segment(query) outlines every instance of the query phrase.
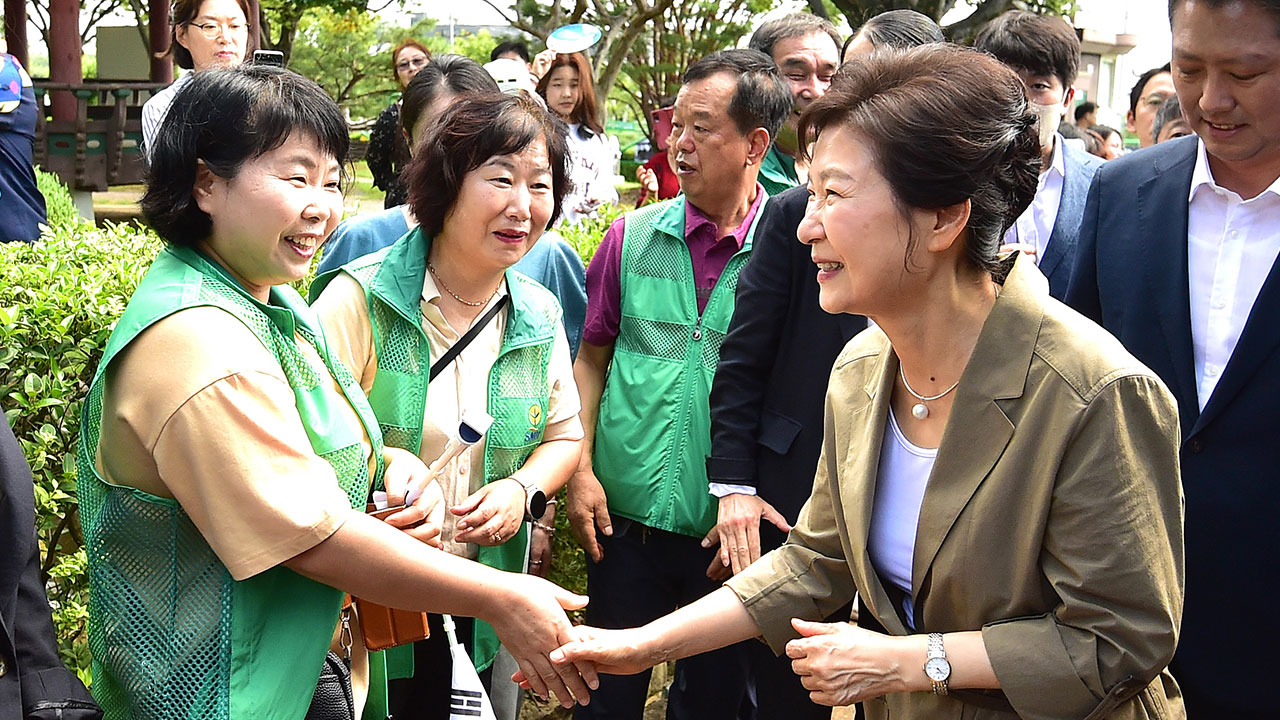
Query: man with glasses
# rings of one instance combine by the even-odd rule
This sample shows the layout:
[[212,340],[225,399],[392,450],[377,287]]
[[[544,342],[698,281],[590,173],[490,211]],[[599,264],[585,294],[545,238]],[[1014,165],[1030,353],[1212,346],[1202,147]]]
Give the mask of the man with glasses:
[[150,151],[168,109],[194,72],[213,67],[229,67],[241,64],[251,48],[250,26],[248,20],[250,14],[247,0],[177,0],[173,5],[170,53],[179,68],[191,71],[183,74],[169,87],[153,96],[143,107],[142,118],[144,144],[143,149],[149,160]]

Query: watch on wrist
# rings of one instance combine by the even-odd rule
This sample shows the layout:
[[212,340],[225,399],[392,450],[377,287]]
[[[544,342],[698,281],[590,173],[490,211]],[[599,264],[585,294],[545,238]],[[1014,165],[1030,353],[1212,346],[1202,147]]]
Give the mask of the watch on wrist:
[[524,488],[526,496],[525,511],[525,521],[529,522],[541,518],[545,512],[548,500],[544,491],[534,481],[526,481],[511,475],[510,479],[515,480]]
[[948,682],[951,672],[951,665],[947,659],[941,633],[930,633],[928,636],[927,659],[924,665],[924,672],[931,682],[933,693],[937,695],[946,695],[948,691]]

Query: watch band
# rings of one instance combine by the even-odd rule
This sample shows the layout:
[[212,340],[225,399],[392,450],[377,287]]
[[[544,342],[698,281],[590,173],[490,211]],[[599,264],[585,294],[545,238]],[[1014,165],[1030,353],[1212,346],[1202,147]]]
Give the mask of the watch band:
[[525,489],[526,501],[525,506],[526,514],[525,521],[539,520],[545,512],[548,500],[544,491],[533,481],[526,481],[514,476],[509,477],[519,483]]
[[[942,634],[937,632],[928,634],[926,674],[929,677],[934,695],[946,696],[948,692],[948,682],[951,669],[950,664],[946,657]],[[936,668],[940,666],[942,673],[930,672],[931,665]]]

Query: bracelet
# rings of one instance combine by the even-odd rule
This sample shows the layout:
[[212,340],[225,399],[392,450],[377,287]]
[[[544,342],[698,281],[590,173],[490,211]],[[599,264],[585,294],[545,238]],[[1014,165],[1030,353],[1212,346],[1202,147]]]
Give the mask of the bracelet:
[[532,523],[535,527],[544,531],[549,535],[554,535],[556,531],[554,527],[542,522],[538,520],[534,520]]

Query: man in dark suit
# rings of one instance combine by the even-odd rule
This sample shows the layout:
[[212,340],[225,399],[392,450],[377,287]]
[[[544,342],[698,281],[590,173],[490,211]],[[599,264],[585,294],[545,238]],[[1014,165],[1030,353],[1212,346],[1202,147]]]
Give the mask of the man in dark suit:
[[1273,646],[1280,633],[1280,615],[1272,607],[1280,589],[1274,554],[1280,543],[1279,443],[1274,435],[1280,423],[1280,214],[1280,0],[1180,0],[1172,5],[1173,77],[1186,119],[1198,136],[1171,140],[1110,163],[1099,171],[1090,191],[1068,303],[1112,332],[1135,356],[1154,370],[1177,396],[1182,436],[1181,462],[1185,497],[1186,594],[1179,646],[1171,668],[1185,694],[1188,718],[1275,718]]
[[[817,273],[808,248],[796,239],[796,230],[804,214],[808,188],[797,186],[770,200],[764,209],[752,257],[739,276],[734,317],[723,343],[710,398],[712,454],[706,463],[711,492],[719,497],[718,522],[712,533],[723,545],[708,574],[721,579],[746,567],[763,553],[780,546],[811,492],[823,431],[823,399],[833,362],[848,340],[867,325],[864,317],[828,314],[819,307]],[[750,650],[760,718],[829,718],[831,710],[812,703],[785,655],[776,658],[764,643],[754,643]]]
[[1062,19],[1012,9],[988,23],[975,40],[974,47],[992,55],[1016,72],[1025,85],[1032,110],[1039,114],[1042,157],[1042,168],[1036,197],[1005,236],[1005,248],[1020,250],[1034,257],[1040,270],[1049,280],[1050,295],[1060,300],[1065,295],[1074,261],[1085,200],[1092,177],[1104,161],[1099,158],[1067,145],[1056,131],[1072,102],[1081,49],[1075,30]]
[[60,661],[50,615],[50,610],[41,581],[39,548],[35,538],[33,489],[30,471],[7,420],[2,420],[0,430],[0,549],[0,651],[0,720],[42,720],[47,719],[88,720],[102,715],[81,683]]

